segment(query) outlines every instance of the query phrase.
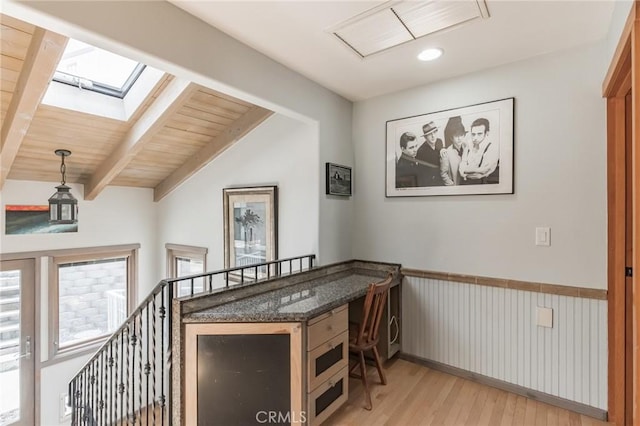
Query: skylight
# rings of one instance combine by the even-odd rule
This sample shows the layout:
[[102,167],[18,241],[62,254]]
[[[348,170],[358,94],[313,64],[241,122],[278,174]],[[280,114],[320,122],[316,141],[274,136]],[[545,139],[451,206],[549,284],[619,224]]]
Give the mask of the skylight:
[[73,39],[69,39],[67,46],[55,72],[53,80],[58,82],[67,84],[107,95],[123,98],[136,80],[145,67],[145,65],[121,56],[87,44]]

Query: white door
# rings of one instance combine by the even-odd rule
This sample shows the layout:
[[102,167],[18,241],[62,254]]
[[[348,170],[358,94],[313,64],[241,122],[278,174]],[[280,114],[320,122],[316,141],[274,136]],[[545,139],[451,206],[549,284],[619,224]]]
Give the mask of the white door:
[[35,264],[34,259],[26,260],[2,261],[0,267],[0,426],[11,425],[34,425],[34,367],[35,295]]

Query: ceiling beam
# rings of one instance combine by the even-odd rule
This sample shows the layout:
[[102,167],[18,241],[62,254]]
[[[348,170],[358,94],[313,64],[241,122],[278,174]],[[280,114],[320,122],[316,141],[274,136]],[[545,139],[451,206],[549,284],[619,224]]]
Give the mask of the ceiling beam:
[[8,108],[1,132],[0,165],[0,190],[4,184],[37,109],[40,104],[66,46],[68,38],[59,34],[37,27],[32,36],[19,77]]
[[229,147],[242,138],[274,113],[271,111],[255,106],[250,109],[243,115],[233,122],[224,132],[217,136],[203,148],[189,159],[154,188],[154,201],[159,201],[190,177],[206,165],[223,152]]
[[189,99],[193,93],[197,90],[197,86],[189,81],[175,77],[168,85],[131,128],[111,154],[98,167],[85,186],[84,200],[93,200],[120,173],[166,124],[172,117]]

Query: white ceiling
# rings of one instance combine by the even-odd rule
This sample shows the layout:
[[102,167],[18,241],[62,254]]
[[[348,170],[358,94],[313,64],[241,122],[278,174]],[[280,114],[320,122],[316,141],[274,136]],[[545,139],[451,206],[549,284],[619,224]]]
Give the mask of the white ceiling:
[[[384,3],[379,1],[227,1],[169,0],[177,6],[277,61],[352,101],[361,100],[496,66],[550,52],[562,50],[604,38],[608,30],[614,6],[614,0],[564,0],[544,1],[486,0],[491,18],[474,20],[451,29],[445,30],[362,59],[327,31],[343,21]],[[417,54],[426,47],[441,47],[446,52],[441,59],[433,62],[421,62],[416,59]]]

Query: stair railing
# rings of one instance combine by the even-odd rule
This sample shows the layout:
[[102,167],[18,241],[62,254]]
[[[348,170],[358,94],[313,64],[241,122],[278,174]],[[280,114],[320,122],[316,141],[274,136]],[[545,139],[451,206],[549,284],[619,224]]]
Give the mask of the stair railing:
[[289,258],[237,267],[172,279],[162,280],[129,316],[125,321],[89,360],[69,383],[69,391],[72,413],[72,425],[170,425],[171,368],[172,356],[171,333],[171,301],[176,297],[192,297],[220,289],[226,289],[312,269],[314,265],[315,254]]

